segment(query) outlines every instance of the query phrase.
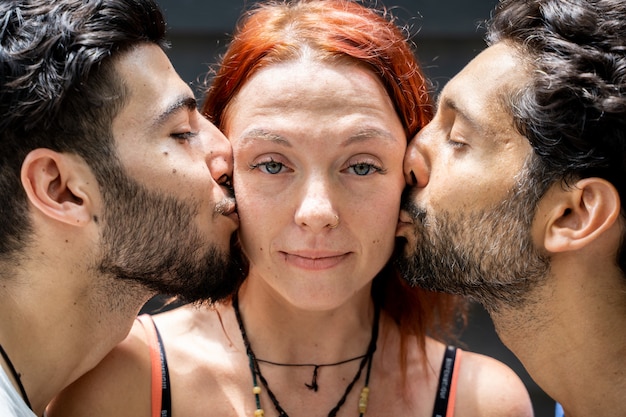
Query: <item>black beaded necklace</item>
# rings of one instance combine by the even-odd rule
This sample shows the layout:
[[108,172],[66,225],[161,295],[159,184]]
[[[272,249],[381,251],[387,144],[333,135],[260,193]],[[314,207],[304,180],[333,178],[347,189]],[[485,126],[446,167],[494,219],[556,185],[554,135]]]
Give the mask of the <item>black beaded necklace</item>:
[[8,355],[0,344],[0,352],[5,362],[9,368],[13,377],[17,383],[21,393],[21,395],[28,408],[32,410],[32,407],[25,389],[21,381],[21,375],[17,371],[10,359]]
[[334,363],[314,364],[316,363],[299,363],[295,364],[291,363],[280,363],[262,359],[255,357],[256,362],[272,365],[284,367],[312,367],[313,369],[312,379],[310,384],[306,383],[304,385],[310,390],[317,392],[319,387],[317,380],[320,369],[324,367],[330,367],[337,366],[355,361],[366,357],[366,355],[362,355]]
[[[328,417],[335,417],[340,408],[343,406],[347,397],[355,384],[360,378],[363,368],[367,365],[365,384],[361,392],[358,405],[359,411],[359,417],[362,417],[366,411],[369,395],[369,382],[373,355],[376,349],[380,311],[378,303],[375,303],[375,313],[370,342],[366,354],[358,357],[336,363],[341,364],[356,360],[361,359],[358,371],[353,379],[348,385],[343,395],[335,407],[329,412]],[[257,359],[252,349],[246,333],[239,309],[238,298],[235,294],[232,301],[236,317],[246,349],[253,382],[253,393],[255,397],[256,404],[255,417],[264,417],[264,411],[261,407],[260,400],[261,389],[257,381],[257,376],[266,390],[274,406],[280,417],[289,417],[278,401],[274,393],[272,392],[266,379],[262,374],[259,366],[259,362],[268,362],[273,364],[284,365],[276,363]],[[315,372],[322,366],[332,366],[336,364],[326,364],[322,365],[310,364],[301,364],[291,365],[287,364],[287,366],[315,366]],[[314,375],[314,383],[317,384],[316,379],[316,372]]]

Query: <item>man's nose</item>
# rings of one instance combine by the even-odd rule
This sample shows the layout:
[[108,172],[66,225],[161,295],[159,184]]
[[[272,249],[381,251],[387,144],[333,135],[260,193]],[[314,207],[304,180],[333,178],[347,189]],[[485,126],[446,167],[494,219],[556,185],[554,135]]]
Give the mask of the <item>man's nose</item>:
[[232,178],[233,168],[232,148],[230,143],[220,130],[215,127],[211,122],[207,121],[203,127],[206,136],[204,145],[205,147],[207,165],[214,180],[221,184],[226,180]]
[[406,183],[412,187],[425,187],[429,180],[429,171],[425,148],[422,135],[425,133],[425,128],[412,139],[407,148],[404,160],[404,174]]

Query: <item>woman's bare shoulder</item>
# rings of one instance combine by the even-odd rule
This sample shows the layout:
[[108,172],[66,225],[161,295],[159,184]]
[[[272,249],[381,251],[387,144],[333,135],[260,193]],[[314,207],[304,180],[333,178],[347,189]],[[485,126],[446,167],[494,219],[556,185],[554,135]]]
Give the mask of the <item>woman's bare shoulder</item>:
[[492,416],[523,417],[533,417],[533,410],[531,400],[525,385],[516,373],[509,367],[503,363],[491,357],[467,351],[463,351],[459,370],[456,406],[455,416],[479,416],[488,417]]
[[146,340],[145,331],[140,323],[136,321],[126,339],[119,344],[92,370],[80,378],[60,393],[50,405],[47,410],[48,417],[99,416],[149,416],[150,408],[150,361],[149,350]]
[[195,377],[212,380],[218,376],[222,377],[232,369],[233,362],[240,360],[242,355],[246,358],[238,327],[231,306],[223,304],[208,305],[187,305],[153,316],[156,325],[162,337],[171,377],[177,379],[178,374],[185,375],[185,381],[174,381],[185,385]]
[[251,407],[247,402],[252,400],[249,364],[233,311],[230,305],[219,304],[211,306],[187,305],[153,317],[162,337],[168,362],[172,399],[178,416],[197,415],[197,409],[211,410],[210,415],[234,415],[234,410],[242,410],[244,406]]
[[226,348],[232,345],[232,337],[239,335],[232,325],[232,313],[229,305],[219,303],[211,306],[190,304],[162,313],[153,316],[154,321],[162,337],[168,356],[180,353],[190,354],[194,350],[198,350],[201,345],[208,344],[202,350],[208,347],[212,349]]

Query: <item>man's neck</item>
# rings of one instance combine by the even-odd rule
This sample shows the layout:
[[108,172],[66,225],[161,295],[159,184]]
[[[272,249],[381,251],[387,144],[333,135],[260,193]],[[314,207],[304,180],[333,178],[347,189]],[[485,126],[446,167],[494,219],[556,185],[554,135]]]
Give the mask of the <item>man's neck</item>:
[[42,415],[47,403],[65,387],[95,366],[128,332],[139,309],[148,296],[141,291],[129,289],[126,296],[127,300],[116,300],[115,308],[111,308],[112,300],[106,300],[111,294],[82,285],[67,285],[68,280],[76,280],[76,275],[70,278],[56,277],[51,273],[45,277],[51,285],[43,284],[34,274],[25,279],[14,279],[0,293],[0,342],[19,374],[34,411],[38,415]]
[[521,309],[501,309],[491,314],[495,327],[504,344],[519,358],[531,376],[546,393],[564,406],[567,417],[582,417],[591,415],[616,416],[626,416],[626,405],[623,400],[626,389],[626,326],[626,293],[618,280],[603,280],[596,277],[577,277],[571,276],[541,290],[543,294]]

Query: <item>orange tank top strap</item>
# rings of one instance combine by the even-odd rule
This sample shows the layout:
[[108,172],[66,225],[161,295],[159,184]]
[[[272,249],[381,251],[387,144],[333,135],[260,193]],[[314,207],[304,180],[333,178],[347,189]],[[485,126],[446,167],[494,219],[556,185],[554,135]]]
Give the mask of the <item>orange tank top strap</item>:
[[146,333],[146,339],[148,343],[149,349],[151,368],[151,417],[164,417],[172,414],[167,414],[163,415],[162,405],[164,397],[164,388],[167,388],[167,394],[169,394],[169,387],[164,387],[164,352],[158,331],[151,316],[147,314],[142,314],[137,319],[142,325]]

